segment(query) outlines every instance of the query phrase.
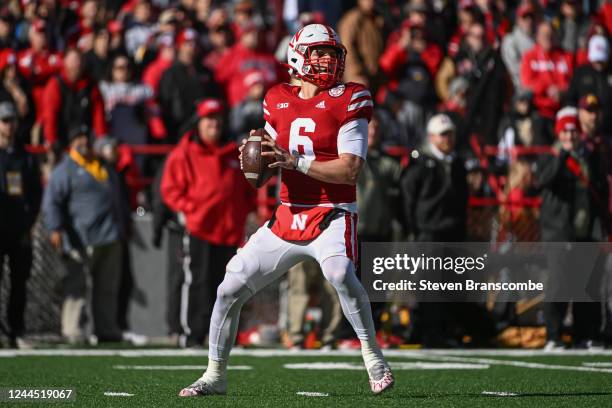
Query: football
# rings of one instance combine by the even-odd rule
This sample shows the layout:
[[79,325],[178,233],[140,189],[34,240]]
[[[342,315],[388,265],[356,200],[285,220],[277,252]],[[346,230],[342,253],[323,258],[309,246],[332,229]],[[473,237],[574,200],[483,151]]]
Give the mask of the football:
[[272,157],[265,157],[261,155],[262,151],[262,147],[266,151],[271,150],[269,147],[262,145],[263,137],[266,133],[264,129],[257,129],[255,133],[249,136],[242,152],[241,164],[242,170],[247,180],[253,187],[258,188],[265,184],[274,173],[275,169],[269,168],[268,165],[274,162]]

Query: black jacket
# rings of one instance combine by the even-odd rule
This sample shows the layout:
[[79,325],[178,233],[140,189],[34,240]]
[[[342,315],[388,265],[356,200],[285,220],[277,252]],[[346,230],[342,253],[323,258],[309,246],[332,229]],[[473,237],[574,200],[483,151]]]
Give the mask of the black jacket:
[[576,106],[580,98],[588,94],[593,94],[597,96],[602,109],[603,125],[603,130],[606,134],[612,132],[612,95],[612,69],[609,68],[602,72],[597,71],[589,64],[580,66],[576,69],[570,83],[566,97],[566,103]]
[[192,117],[195,111],[197,101],[207,97],[218,96],[218,88],[213,79],[213,75],[211,71],[203,67],[188,67],[179,62],[175,62],[170,68],[165,71],[160,80],[158,97],[160,106],[162,111],[162,118],[168,132],[169,143],[177,143],[179,138],[183,133],[182,128],[186,125]]
[[414,233],[417,240],[461,241],[465,238],[467,212],[468,190],[464,161],[456,157],[451,162],[445,162],[434,157],[428,147],[418,151],[418,158],[413,154],[410,164],[400,182],[404,223],[406,228]]
[[506,70],[498,50],[491,48],[485,49],[476,54],[463,47],[454,58],[454,62],[457,75],[465,78],[469,83],[469,88],[467,96],[466,117],[466,129],[477,129],[488,143],[493,144],[497,142],[497,128],[501,117],[506,96],[507,80]]
[[28,232],[35,222],[40,208],[42,193],[42,188],[38,163],[35,158],[20,147],[12,147],[5,150],[0,148],[0,234],[14,234],[20,236]]
[[602,153],[584,146],[571,154],[555,146],[559,152],[557,156],[553,155],[544,156],[538,164],[537,182],[542,191],[542,202],[540,214],[541,240],[550,242],[583,241],[599,241],[606,240],[605,225],[608,203],[608,187],[606,171],[606,162]]

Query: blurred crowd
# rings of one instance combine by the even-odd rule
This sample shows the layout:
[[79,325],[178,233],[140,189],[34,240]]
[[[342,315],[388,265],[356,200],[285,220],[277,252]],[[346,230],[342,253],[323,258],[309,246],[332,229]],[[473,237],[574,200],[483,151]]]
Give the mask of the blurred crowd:
[[[359,234],[362,241],[485,241],[489,240],[608,241],[609,232],[609,153],[612,146],[612,71],[610,67],[611,0],[458,0],[357,1],[279,0],[7,0],[0,7],[0,261],[9,256],[11,292],[7,307],[10,337],[16,345],[24,333],[23,313],[32,255],[31,230],[40,212],[51,243],[62,256],[66,269],[61,334],[70,341],[83,341],[85,308],[93,317],[93,332],[99,340],[145,341],[129,330],[126,317],[132,283],[129,244],[132,227],[129,213],[140,205],[155,214],[153,244],[160,247],[164,230],[168,235],[168,326],[184,346],[202,345],[208,329],[208,321],[224,265],[244,240],[248,214],[256,210],[256,194],[244,181],[237,162],[237,143],[252,129],[263,127],[263,97],[271,85],[291,81],[285,65],[288,40],[303,25],[322,22],[335,28],[347,50],[345,80],[368,85],[376,101],[374,116],[369,126],[369,156],[359,182]],[[451,346],[466,335],[474,336],[464,309],[432,304],[419,307],[415,340],[431,346]],[[305,345],[304,321],[313,279],[327,289],[315,265],[301,264],[289,271],[290,295],[286,343],[297,348]],[[606,315],[599,307],[573,307],[574,320],[584,322],[574,333],[574,344],[589,345],[601,340]],[[468,228],[468,209],[488,199],[500,207],[498,230]],[[567,305],[547,308],[548,347],[561,347]],[[340,309],[332,300],[323,319],[322,343],[332,347],[341,325]],[[165,146],[176,146],[168,156],[143,154]],[[379,320],[388,319],[389,309],[377,306]]]

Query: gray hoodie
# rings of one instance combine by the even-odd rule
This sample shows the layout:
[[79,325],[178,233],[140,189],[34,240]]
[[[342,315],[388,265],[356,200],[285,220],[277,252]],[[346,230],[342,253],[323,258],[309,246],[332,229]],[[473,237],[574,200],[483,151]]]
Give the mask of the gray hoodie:
[[515,89],[520,89],[520,67],[522,58],[525,52],[532,48],[535,44],[533,36],[530,36],[519,28],[517,25],[512,32],[503,38],[501,46],[501,53],[502,59],[511,77]]

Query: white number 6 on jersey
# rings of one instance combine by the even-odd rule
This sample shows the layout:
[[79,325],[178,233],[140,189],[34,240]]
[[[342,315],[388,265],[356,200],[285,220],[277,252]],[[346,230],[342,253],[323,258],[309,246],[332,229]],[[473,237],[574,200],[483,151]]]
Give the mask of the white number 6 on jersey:
[[289,149],[292,154],[295,154],[299,152],[298,146],[303,146],[304,155],[306,159],[314,160],[315,156],[313,146],[313,141],[307,136],[299,134],[302,129],[306,132],[313,133],[315,130],[316,125],[313,119],[309,118],[296,118],[291,124],[289,142]]

